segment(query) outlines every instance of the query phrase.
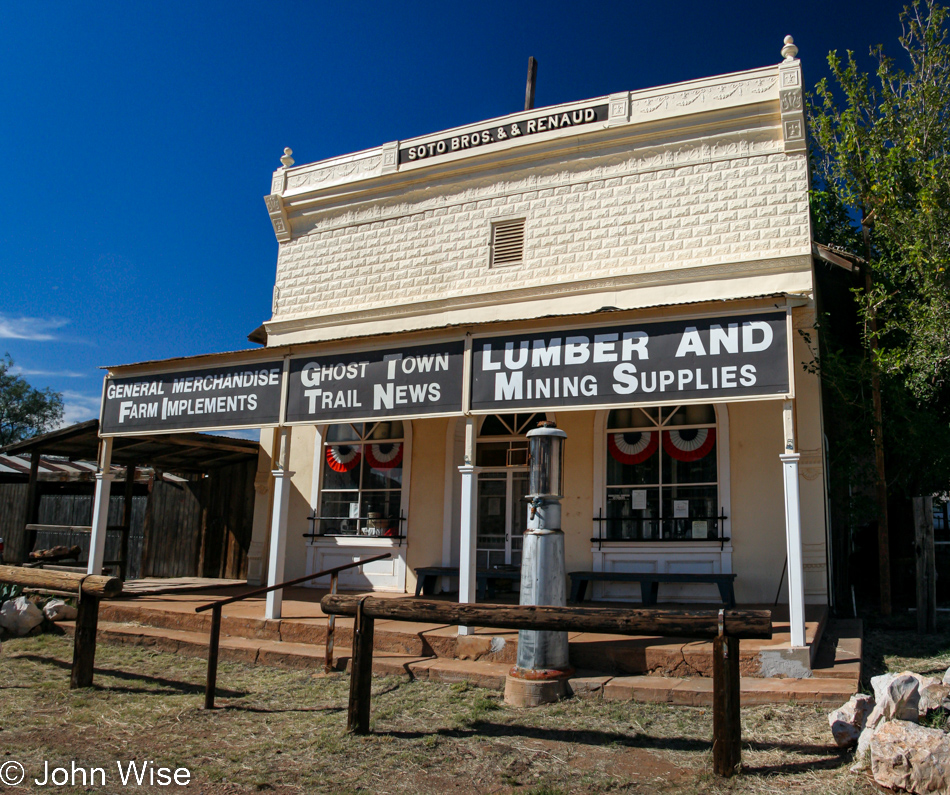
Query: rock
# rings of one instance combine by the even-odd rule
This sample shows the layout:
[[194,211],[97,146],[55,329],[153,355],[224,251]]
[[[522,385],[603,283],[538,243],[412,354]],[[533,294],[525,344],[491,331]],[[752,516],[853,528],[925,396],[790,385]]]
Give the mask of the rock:
[[6,601],[0,609],[0,626],[10,634],[18,637],[26,635],[43,622],[43,612],[25,597],[21,596],[14,599]]
[[54,622],[76,620],[78,612],[77,609],[67,604],[62,599],[51,599],[44,605],[43,612],[48,619]]
[[896,720],[917,722],[919,715],[920,690],[921,682],[919,677],[910,673],[902,673],[895,677],[886,685],[880,698],[876,699],[876,705],[881,708],[885,720]]
[[859,737],[867,722],[868,717],[874,707],[874,701],[871,696],[857,694],[841,707],[828,714],[828,719],[834,739],[839,747],[849,747],[855,745],[858,741]]
[[944,684],[950,684],[950,668],[949,666],[943,677],[942,682]]
[[950,739],[942,731],[919,726],[909,722],[896,720],[887,722],[878,729],[870,743],[871,771],[876,782],[885,787],[919,793],[945,793],[950,791]]
[[932,712],[939,710],[950,711],[950,684],[934,683],[930,683],[920,688],[920,700],[918,710],[920,717],[924,717]]

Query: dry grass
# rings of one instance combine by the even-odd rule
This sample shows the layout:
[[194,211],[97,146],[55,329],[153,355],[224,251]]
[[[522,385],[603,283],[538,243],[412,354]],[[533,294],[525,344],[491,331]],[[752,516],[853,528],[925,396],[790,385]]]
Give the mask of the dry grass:
[[786,706],[743,709],[743,774],[725,782],[710,773],[711,712],[705,709],[575,699],[531,711],[506,707],[497,693],[465,686],[407,682],[395,678],[374,680],[373,735],[364,738],[345,735],[348,678],[225,663],[219,668],[219,711],[201,711],[204,662],[136,647],[100,645],[95,688],[68,691],[70,644],[64,637],[43,636],[4,642],[0,670],[0,761],[18,759],[32,775],[40,775],[44,758],[54,765],[102,766],[115,778],[115,760],[152,759],[158,764],[188,767],[196,778],[189,791],[212,793],[531,793],[537,795],[568,793],[875,793],[865,778],[848,773],[849,756],[833,747],[823,708]]

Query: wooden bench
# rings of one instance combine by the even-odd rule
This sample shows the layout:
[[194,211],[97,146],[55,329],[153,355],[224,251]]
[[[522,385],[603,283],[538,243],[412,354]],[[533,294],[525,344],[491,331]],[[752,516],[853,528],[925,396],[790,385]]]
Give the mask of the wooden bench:
[[658,587],[660,583],[707,583],[717,585],[724,605],[730,608],[735,608],[734,588],[733,584],[737,574],[650,573],[578,571],[570,573],[571,583],[571,602],[583,602],[588,582],[640,582],[642,605],[652,606],[657,604]]
[[[495,581],[503,580],[520,582],[520,569],[479,569],[476,573],[476,584],[477,598],[495,598]],[[459,567],[432,566],[432,567],[422,567],[415,569],[417,577],[415,596],[426,595],[434,595],[438,578],[443,576],[459,578]]]

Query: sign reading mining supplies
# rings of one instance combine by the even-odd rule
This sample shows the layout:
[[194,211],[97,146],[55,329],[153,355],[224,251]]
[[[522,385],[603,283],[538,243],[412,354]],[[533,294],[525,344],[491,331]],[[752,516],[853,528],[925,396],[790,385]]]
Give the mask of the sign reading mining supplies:
[[777,396],[788,394],[790,384],[786,312],[775,312],[694,320],[664,321],[586,329],[572,329],[475,339],[473,349],[472,410],[477,412],[514,411],[551,407],[586,406]]
[[286,417],[287,423],[320,422],[354,419],[388,418],[461,413],[464,342],[455,341],[421,346],[323,356],[303,357],[291,360]]
[[214,368],[204,368],[107,379],[101,415],[101,435],[112,435],[249,426],[256,427],[278,424],[283,373],[283,360]]

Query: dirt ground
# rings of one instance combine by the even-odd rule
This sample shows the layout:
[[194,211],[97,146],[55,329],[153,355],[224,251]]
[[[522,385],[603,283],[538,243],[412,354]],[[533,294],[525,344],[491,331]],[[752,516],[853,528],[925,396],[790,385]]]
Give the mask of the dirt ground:
[[[465,686],[374,678],[373,734],[363,738],[345,734],[348,678],[225,663],[219,669],[219,710],[202,711],[205,662],[143,648],[100,644],[94,688],[68,690],[71,643],[65,638],[48,635],[4,641],[0,662],[0,779],[17,774],[19,762],[26,774],[23,785],[0,787],[5,792],[125,792],[116,764],[152,762],[137,792],[269,793],[421,793],[529,793],[537,795],[568,793],[877,793],[866,777],[847,772],[852,755],[834,747],[823,708],[789,705],[743,709],[743,772],[728,781],[711,775],[711,710],[578,699],[531,710],[506,707],[496,692]],[[161,766],[189,770],[188,787],[149,785],[149,773]],[[101,767],[93,786],[83,786],[79,768]]]

